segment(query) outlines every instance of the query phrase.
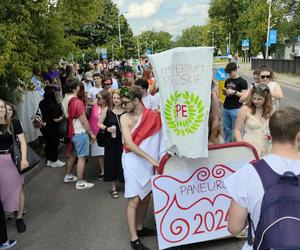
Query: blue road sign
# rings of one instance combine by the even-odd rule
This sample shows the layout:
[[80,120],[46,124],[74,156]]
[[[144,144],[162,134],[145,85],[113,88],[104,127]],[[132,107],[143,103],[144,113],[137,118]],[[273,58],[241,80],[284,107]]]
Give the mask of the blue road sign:
[[297,41],[300,42],[300,34],[297,38]]
[[271,44],[269,41],[266,41],[265,43],[265,47],[269,48]]
[[218,80],[225,80],[227,76],[227,73],[226,73],[224,68],[220,68],[216,71],[215,78]]
[[147,48],[146,51],[147,56],[149,54],[153,54],[153,53],[151,48]]
[[273,29],[269,31],[269,43],[272,44],[276,44],[277,38],[277,30],[275,29]]
[[243,39],[242,42],[242,47],[249,47],[250,45],[250,40],[248,39]]

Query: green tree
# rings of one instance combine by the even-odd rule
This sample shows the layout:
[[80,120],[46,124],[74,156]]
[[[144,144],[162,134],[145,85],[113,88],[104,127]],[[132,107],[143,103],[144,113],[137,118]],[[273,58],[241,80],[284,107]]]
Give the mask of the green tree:
[[120,15],[120,29],[122,44],[122,48],[120,48],[119,41],[118,19],[119,11],[116,5],[110,0],[101,0],[99,2],[97,16],[96,20],[92,22],[84,24],[79,31],[76,31],[72,34],[77,35],[78,39],[76,43],[81,49],[95,48],[99,46],[106,47],[111,57],[112,53],[112,48],[114,48],[114,52],[115,56],[121,58],[127,56],[127,49],[132,47],[132,40],[133,34],[131,29],[126,19],[123,15]]
[[139,35],[133,38],[133,40],[135,44],[134,48],[137,55],[137,41],[139,44],[140,54],[142,55],[146,52],[146,48],[153,48],[154,53],[156,53],[167,50],[171,49],[174,45],[172,41],[172,37],[170,33],[162,31],[158,32],[150,31],[144,31]]

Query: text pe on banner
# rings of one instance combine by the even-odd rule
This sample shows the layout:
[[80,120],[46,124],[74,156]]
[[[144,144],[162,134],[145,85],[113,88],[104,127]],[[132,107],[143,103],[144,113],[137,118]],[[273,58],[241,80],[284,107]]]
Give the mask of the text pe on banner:
[[194,159],[208,156],[208,119],[210,106],[213,54],[213,47],[192,47],[190,48],[177,48],[153,55],[148,55],[152,65],[159,88],[161,101],[161,112],[165,145],[168,152],[173,152],[180,156]]

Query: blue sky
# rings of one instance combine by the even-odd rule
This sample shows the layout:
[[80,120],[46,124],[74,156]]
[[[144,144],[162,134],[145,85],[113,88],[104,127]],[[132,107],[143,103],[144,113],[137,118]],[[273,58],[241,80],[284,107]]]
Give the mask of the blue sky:
[[182,30],[195,25],[202,25],[207,23],[208,19],[208,12],[210,0],[113,0],[127,19],[135,35],[147,30],[161,31],[168,31],[174,38],[179,35],[180,35]]

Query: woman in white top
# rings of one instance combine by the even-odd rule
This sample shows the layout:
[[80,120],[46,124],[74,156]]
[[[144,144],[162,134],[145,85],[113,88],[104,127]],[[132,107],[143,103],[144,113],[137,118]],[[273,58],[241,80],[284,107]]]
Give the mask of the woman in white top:
[[[250,93],[250,98],[245,105],[243,105],[238,114],[234,130],[234,136],[237,141],[244,141],[249,143],[255,147],[259,156],[260,157],[270,153],[271,147],[271,139],[269,131],[269,120],[274,110],[272,106],[271,96],[269,88],[266,86],[255,84],[252,88]],[[242,135],[241,131],[244,131],[244,134]]]

